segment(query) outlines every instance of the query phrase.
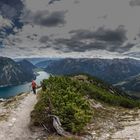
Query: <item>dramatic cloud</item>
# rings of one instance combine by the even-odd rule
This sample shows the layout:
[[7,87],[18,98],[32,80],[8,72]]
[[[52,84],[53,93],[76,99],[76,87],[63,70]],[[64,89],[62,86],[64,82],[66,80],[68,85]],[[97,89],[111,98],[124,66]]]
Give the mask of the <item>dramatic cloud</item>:
[[52,4],[57,1],[62,1],[60,0],[50,0],[49,3],[50,4]]
[[126,33],[126,31],[123,26],[119,26],[117,29],[113,30],[109,29],[105,29],[104,27],[101,27],[94,32],[95,31],[84,30],[80,30],[72,31],[69,33],[74,33],[73,38],[78,39],[93,39],[109,42],[115,42],[113,43],[117,42],[122,43],[127,40]]
[[32,56],[69,57],[97,57],[108,58],[119,57],[137,57],[140,52],[140,39],[139,35],[140,31],[140,7],[139,9],[140,1],[138,0],[1,0],[0,3],[0,55],[7,56],[15,57],[20,56],[27,56],[32,57]]
[[38,11],[35,13],[30,12],[32,11],[26,11],[26,12],[23,17],[22,20],[24,22],[30,23],[34,25],[38,25],[48,27],[62,26],[66,23],[65,18],[66,11],[56,11],[51,13],[47,10],[43,11]]
[[140,0],[131,0],[130,2],[130,6],[140,6]]
[[80,3],[80,1],[78,0],[74,0],[75,5],[76,4]]
[[40,42],[45,44],[46,43],[50,40],[48,36],[42,36],[39,40]]
[[54,49],[56,49],[60,50],[64,52],[70,52],[75,51],[79,52],[83,52],[88,48],[85,48],[85,44],[80,41],[73,39],[56,39],[56,41]]
[[51,27],[55,26],[64,25],[66,21],[65,21],[64,17],[65,19],[65,13],[67,12],[63,11],[60,11],[51,13],[43,12],[38,12],[34,17],[34,22],[35,24],[44,26]]
[[1,0],[0,3],[0,13],[3,17],[9,19],[14,20],[19,16],[17,15],[21,14],[21,12],[23,8],[23,2],[22,4],[21,0],[11,0],[13,1],[9,0]]
[[[19,0],[11,0],[13,1],[7,0],[1,0],[0,3],[0,38],[1,38],[4,38],[10,34],[14,34],[18,29],[22,27],[22,23],[20,23],[19,18],[21,14],[23,7],[23,3]],[[0,39],[0,43],[3,41]]]
[[123,45],[124,43],[127,39],[126,35],[126,31],[123,26],[119,26],[118,28],[113,30],[104,28],[105,27],[101,27],[95,31],[83,30],[76,30],[70,31],[70,35],[71,33],[72,35],[70,39],[56,39],[56,45],[60,45],[55,48],[58,49],[59,49],[65,52],[69,52],[76,51],[83,52],[97,50],[106,50],[111,52],[115,52],[124,53],[125,51],[129,51],[133,46],[135,44],[126,43],[128,44]]
[[132,47],[133,49],[134,44],[131,44],[129,43],[123,46],[124,45],[116,44],[108,42],[97,41],[91,42],[87,43],[89,42],[84,42],[73,39],[57,39],[56,42],[57,47],[53,47],[56,49],[63,50],[61,51],[67,52],[71,52],[75,51],[80,52],[92,51],[97,50],[106,50],[110,52],[114,52],[123,53],[130,50]]

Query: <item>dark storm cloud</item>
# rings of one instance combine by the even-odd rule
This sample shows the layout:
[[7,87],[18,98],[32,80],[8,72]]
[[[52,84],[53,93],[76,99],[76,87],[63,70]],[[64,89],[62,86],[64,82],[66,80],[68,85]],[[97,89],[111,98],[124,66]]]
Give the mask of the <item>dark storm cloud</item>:
[[22,47],[18,47],[18,49],[22,50],[26,50],[28,48]]
[[71,31],[70,33],[74,34],[73,35],[72,37],[80,40],[83,39],[92,39],[99,40],[107,42],[112,42],[116,43],[114,42],[123,43],[126,39],[127,41],[126,32],[126,31],[123,26],[119,26],[117,29],[113,30],[109,29],[105,29],[104,27],[101,27],[95,31],[83,30],[79,30]]
[[76,51],[79,52],[83,52],[91,50],[100,50],[105,49],[105,44],[101,42],[96,42],[87,44],[81,41],[77,40],[76,40],[72,38],[73,39],[56,39],[56,43],[57,47],[56,45],[55,50],[56,48],[62,51],[66,50],[64,51],[67,52],[65,51],[70,52]]
[[[23,24],[23,23],[20,22],[19,19],[20,16],[24,7],[24,6],[21,0],[0,0],[0,14],[4,19],[8,19],[9,21],[9,26],[7,26],[0,28],[0,38],[5,38],[7,36],[11,34],[15,34],[17,32],[13,29],[16,27],[16,29],[22,28]],[[4,33],[4,34],[2,33],[3,31]]]
[[48,36],[42,36],[39,40],[40,43],[44,43],[44,44],[48,42],[50,40]]
[[140,6],[140,0],[131,0],[129,4],[131,4],[129,5],[133,7],[134,6]]
[[[104,50],[112,52],[116,52],[123,53],[130,50],[133,46],[135,44],[131,44],[129,43],[125,45],[122,44],[127,40],[126,34],[126,30],[122,27],[124,26],[119,26],[118,28],[114,30],[102,28],[97,29],[94,33],[94,31],[84,30],[79,30],[71,31],[70,34],[72,34],[71,38],[69,39],[56,39],[55,42],[56,46],[57,44],[57,49],[63,50],[71,52],[73,51],[82,52],[93,50]],[[89,41],[86,41],[87,40]]]
[[[72,52],[70,51],[75,51],[84,52],[86,48],[84,48],[84,46],[85,44],[80,41],[73,39],[56,39],[55,42],[56,47],[54,48],[58,50],[58,49],[64,51],[64,50],[67,51]],[[64,47],[61,45],[66,45]]]
[[63,51],[64,50],[71,52],[75,51],[80,52],[90,51],[95,50],[104,50],[112,52],[116,52],[123,53],[130,50],[133,46],[133,44],[129,44],[128,42],[128,44],[124,46],[120,46],[120,44],[116,44],[107,42],[97,41],[89,43],[86,43],[78,40],[70,39],[57,39],[56,42],[57,47],[56,48]]
[[9,19],[14,20],[20,15],[24,5],[23,4],[20,0],[0,0],[0,13],[4,18],[8,18]]
[[79,4],[81,2],[78,0],[74,0],[75,5],[76,4]]
[[58,1],[62,1],[60,0],[50,0],[48,4],[54,4],[54,2]]
[[128,51],[133,48],[134,44],[132,43],[127,43],[127,44],[123,46],[113,44],[115,45],[112,47],[111,46],[109,51],[111,52],[115,52],[124,53]]
[[38,11],[33,17],[33,23],[37,25],[49,27],[59,26],[60,25],[64,25],[66,23],[65,18],[66,11],[57,11],[50,13],[47,11]]
[[33,41],[33,40],[37,40],[36,39],[33,35],[31,36],[32,35],[27,35],[26,38]]

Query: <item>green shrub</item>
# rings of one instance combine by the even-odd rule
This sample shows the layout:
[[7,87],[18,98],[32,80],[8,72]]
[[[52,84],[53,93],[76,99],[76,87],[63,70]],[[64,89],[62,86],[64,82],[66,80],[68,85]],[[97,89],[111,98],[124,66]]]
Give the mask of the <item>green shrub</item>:
[[95,85],[90,84],[86,87],[87,91],[85,93],[89,95],[90,97],[103,102],[107,103],[111,105],[120,106],[127,108],[131,108],[140,107],[140,102],[136,100],[122,96],[117,94],[113,94],[106,89],[101,89],[103,88],[98,87]]
[[107,103],[111,105],[120,106],[128,108],[140,107],[140,102],[132,99],[130,99],[115,92],[115,93],[110,92],[109,87],[107,87],[98,81],[93,79],[92,77],[89,81],[89,79],[86,81],[82,81],[71,77],[65,76],[60,76],[52,77],[52,75],[49,79],[45,80],[44,79],[45,86],[46,84],[47,89],[46,91],[42,91],[39,96],[39,100],[35,107],[34,114],[35,122],[37,123],[41,123],[50,124],[52,123],[50,118],[45,114],[45,112],[49,113],[53,115],[59,116],[61,122],[64,129],[70,132],[76,133],[82,131],[85,125],[90,122],[91,119],[93,115],[93,111],[88,101],[85,97],[89,97],[102,102]]
[[43,116],[43,115],[45,111],[46,107],[50,106],[50,100],[51,102],[52,107],[51,111],[51,114],[59,116],[61,122],[65,130],[69,131],[74,133],[79,132],[83,129],[86,124],[89,123],[93,115],[93,111],[91,110],[89,102],[84,98],[84,95],[79,92],[76,85],[77,85],[76,81],[74,81],[67,77],[51,77],[47,80],[45,80],[45,84],[47,85],[47,89],[46,92],[42,92],[39,100],[35,107],[35,110],[37,114],[40,114],[38,120],[38,121],[47,122],[47,120],[48,118]]

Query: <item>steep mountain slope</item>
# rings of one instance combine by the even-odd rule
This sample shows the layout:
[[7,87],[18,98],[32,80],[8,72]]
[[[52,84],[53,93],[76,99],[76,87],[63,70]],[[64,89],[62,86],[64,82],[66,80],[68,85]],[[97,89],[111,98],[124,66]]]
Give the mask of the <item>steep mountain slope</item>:
[[42,61],[44,61],[48,59],[46,58],[40,58],[42,57],[34,58],[28,58],[24,57],[26,58],[15,58],[14,61],[18,62],[24,60],[26,60],[30,62],[34,65]]
[[140,73],[140,61],[132,59],[115,59],[111,60],[107,59],[96,59],[98,58],[92,59],[73,59],[68,58],[52,62],[47,66],[45,70],[50,73],[55,74],[61,75],[62,74],[66,74],[83,73],[87,73],[91,75],[95,76],[109,83],[114,84],[124,80],[125,79],[138,74]]
[[140,92],[140,74],[139,74],[135,76],[133,76],[129,78],[124,81],[118,83],[113,86],[115,86],[122,89],[127,90],[130,92]]
[[3,86],[10,85],[14,85],[19,84],[24,82],[29,81],[34,78],[35,78],[35,76],[32,71],[29,73],[28,74],[28,69],[26,72],[26,68],[22,67],[24,65],[20,65],[16,63],[16,62],[9,58],[1,57],[0,58],[0,85]]
[[23,60],[22,60],[16,63],[24,70],[24,71],[30,74],[33,74],[33,72],[36,67],[35,65],[34,65],[30,62],[25,59]]
[[36,64],[34,64],[38,67],[43,68],[49,67],[48,66],[54,62],[56,62],[60,60],[61,59],[56,60],[58,59],[50,59],[43,61],[39,62]]

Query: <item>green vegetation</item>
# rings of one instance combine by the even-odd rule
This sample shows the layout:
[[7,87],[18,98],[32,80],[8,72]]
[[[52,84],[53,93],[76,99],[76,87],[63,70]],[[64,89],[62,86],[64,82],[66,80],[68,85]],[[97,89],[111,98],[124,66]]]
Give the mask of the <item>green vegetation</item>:
[[85,75],[81,75],[77,76],[72,76],[74,77],[66,76],[57,76],[53,77],[52,75],[49,79],[43,81],[47,88],[46,91],[41,91],[38,102],[35,107],[35,109],[32,114],[33,122],[37,124],[43,123],[49,125],[49,128],[52,123],[52,120],[46,115],[49,114],[59,116],[61,122],[64,129],[70,132],[74,133],[81,132],[86,124],[90,122],[90,121],[94,115],[94,114],[93,110],[88,101],[87,98],[92,98],[102,102],[107,103],[111,105],[120,106],[130,108],[138,107],[140,106],[140,102],[139,102],[127,97],[120,94],[114,89],[111,87],[107,86],[102,82],[101,82],[95,78]]
[[47,90],[43,92],[40,94],[40,98],[38,102],[35,107],[35,110],[38,116],[36,121],[48,122],[48,118],[44,117],[44,113],[46,109],[46,107],[50,107],[52,109],[46,111],[52,114],[59,116],[59,117],[64,129],[66,130],[74,133],[79,132],[83,129],[86,124],[89,123],[93,115],[93,112],[88,101],[84,98],[84,96],[81,92],[76,85],[77,85],[77,81],[75,81],[69,78],[70,77],[65,77],[61,76],[63,77],[51,77],[47,80],[44,80],[44,81],[47,86]]
[[85,82],[81,82],[81,85],[84,89],[84,93],[85,95],[89,95],[91,99],[92,98],[93,98],[100,101],[111,105],[124,107],[127,108],[131,108],[140,107],[140,102],[131,98],[130,96],[115,88],[114,88],[111,86],[94,77],[92,77],[88,75],[86,75],[87,79],[86,81],[89,82],[85,84]]
[[94,85],[88,85],[87,89],[86,93],[87,91],[87,94],[89,94],[91,98],[98,99],[96,100],[102,101],[111,105],[120,106],[127,108],[133,108],[138,107],[140,106],[140,102],[120,95],[121,96],[113,94],[108,91],[104,89],[102,89]]

